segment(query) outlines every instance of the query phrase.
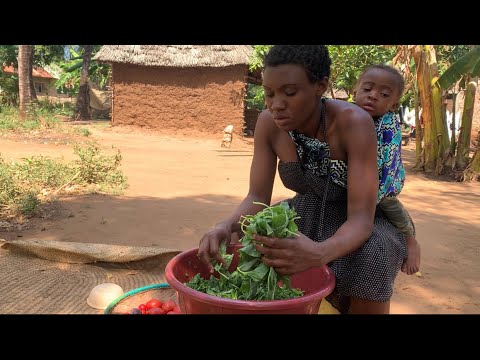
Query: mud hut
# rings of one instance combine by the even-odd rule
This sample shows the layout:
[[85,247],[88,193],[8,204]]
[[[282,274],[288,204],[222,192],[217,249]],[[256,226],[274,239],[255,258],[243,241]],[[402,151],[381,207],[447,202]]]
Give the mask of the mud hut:
[[247,45],[104,45],[93,59],[112,64],[112,125],[131,125],[156,129],[192,130],[211,133],[221,133],[226,125],[233,124],[235,133],[242,134],[244,125],[244,100],[248,78],[248,62],[254,47]]

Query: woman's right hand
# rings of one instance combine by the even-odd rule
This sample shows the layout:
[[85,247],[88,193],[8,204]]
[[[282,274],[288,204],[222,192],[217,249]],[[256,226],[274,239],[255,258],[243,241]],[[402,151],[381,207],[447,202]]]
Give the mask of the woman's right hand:
[[208,266],[210,273],[214,273],[214,269],[210,259],[214,258],[218,263],[226,264],[224,260],[221,256],[219,252],[219,248],[221,243],[225,241],[227,246],[230,244],[232,232],[230,226],[222,223],[217,225],[211,230],[204,234],[200,242],[199,247],[198,253],[197,255],[201,262]]

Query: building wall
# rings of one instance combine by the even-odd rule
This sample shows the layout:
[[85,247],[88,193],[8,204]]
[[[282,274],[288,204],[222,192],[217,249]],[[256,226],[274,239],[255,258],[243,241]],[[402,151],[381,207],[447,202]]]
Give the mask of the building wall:
[[54,85],[55,79],[40,78],[34,77],[33,80],[37,96],[55,96],[58,94]]
[[243,128],[243,102],[245,90],[244,78],[247,71],[246,65],[231,66],[226,68],[188,68],[148,67],[123,64],[113,64],[113,98],[112,125],[133,125],[155,129],[189,129],[209,133],[221,133],[227,125],[233,124],[235,133],[242,134]]

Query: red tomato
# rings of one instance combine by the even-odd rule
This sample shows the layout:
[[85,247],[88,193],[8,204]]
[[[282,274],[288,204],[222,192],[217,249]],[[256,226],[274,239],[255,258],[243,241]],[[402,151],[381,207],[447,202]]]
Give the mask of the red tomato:
[[166,312],[172,311],[177,305],[176,304],[173,300],[168,300],[164,302],[162,306],[162,309]]
[[159,308],[155,308],[157,307],[153,308],[152,308],[147,311],[147,315],[148,314],[162,315],[166,313],[165,312],[163,309]]
[[146,307],[147,309],[158,308],[162,308],[163,302],[159,300],[154,298],[150,300],[146,303]]
[[138,307],[138,309],[142,311],[143,310],[147,310],[147,308],[145,304],[140,304]]

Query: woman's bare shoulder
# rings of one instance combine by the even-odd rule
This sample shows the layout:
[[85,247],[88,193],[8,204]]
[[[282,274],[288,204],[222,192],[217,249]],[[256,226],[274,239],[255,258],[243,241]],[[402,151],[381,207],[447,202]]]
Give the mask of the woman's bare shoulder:
[[260,131],[265,133],[266,134],[272,135],[278,132],[278,128],[275,123],[272,115],[270,111],[266,109],[261,112],[258,117],[256,125],[255,132],[256,132]]
[[273,117],[271,113],[268,109],[264,109],[258,116],[257,124],[259,122],[266,122],[273,123]]
[[[373,126],[373,120],[369,114],[364,110],[358,106],[356,104],[341,100],[329,100],[330,110],[336,123],[341,127],[348,126],[359,123],[366,123],[368,127]],[[328,107],[327,112],[328,114]]]

